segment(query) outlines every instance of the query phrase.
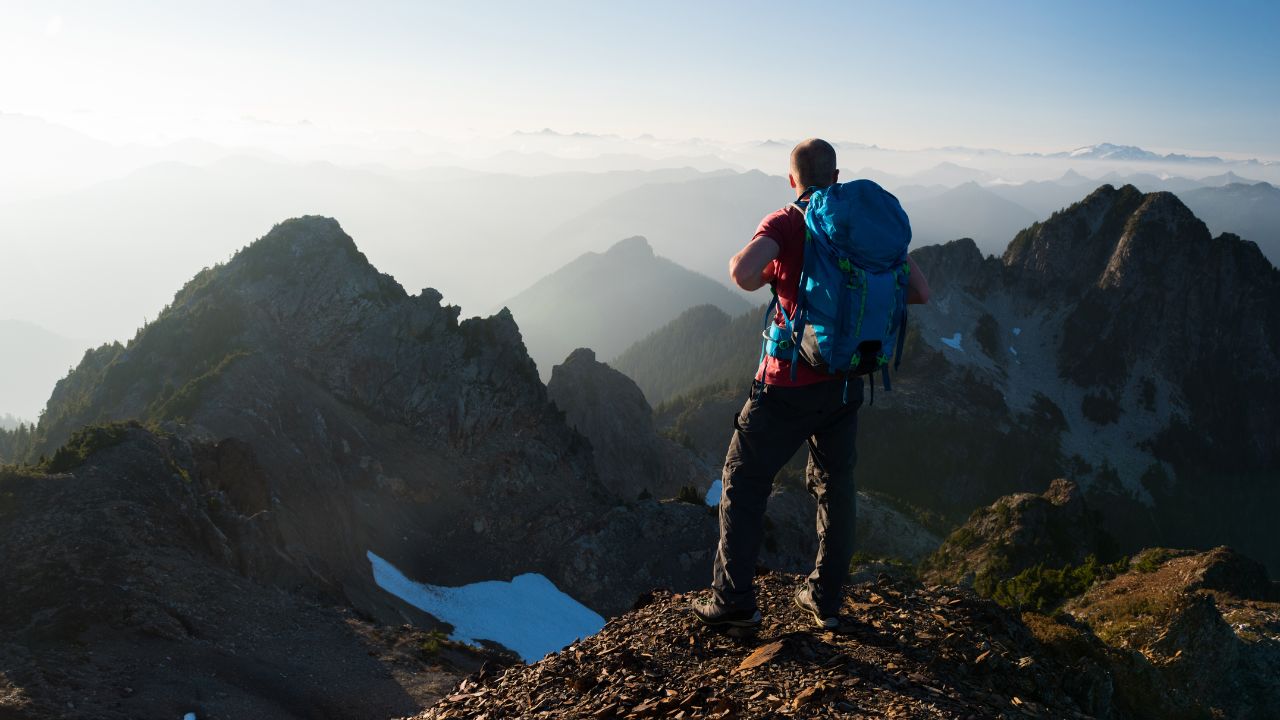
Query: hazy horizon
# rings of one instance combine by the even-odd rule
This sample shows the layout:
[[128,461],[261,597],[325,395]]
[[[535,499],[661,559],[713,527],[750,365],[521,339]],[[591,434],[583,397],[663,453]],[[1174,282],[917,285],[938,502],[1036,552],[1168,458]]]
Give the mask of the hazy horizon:
[[[467,316],[488,313],[584,252],[600,252],[631,235],[646,235],[656,253],[727,286],[722,259],[748,238],[761,214],[787,202],[786,161],[792,142],[814,134],[837,142],[844,176],[867,175],[900,192],[926,244],[970,235],[985,252],[998,252],[1019,227],[1087,194],[1089,182],[1134,180],[1145,190],[1220,185],[1223,177],[1280,184],[1280,95],[1256,91],[1276,78],[1280,57],[1267,35],[1280,10],[1240,3],[1210,9],[1181,3],[1111,8],[1098,3],[1039,9],[1003,2],[983,13],[932,2],[892,8],[830,4],[795,10],[766,3],[628,8],[496,3],[483,8],[382,2],[360,7],[233,3],[181,9],[138,4],[0,2],[0,283],[0,314],[86,346],[131,338],[198,270],[226,259],[285,218],[314,213],[337,218],[374,265],[414,293],[432,286]],[[779,16],[790,17],[831,55],[820,62],[790,56],[786,47],[798,34],[778,32]],[[0,411],[30,417],[34,409],[0,399]],[[981,187],[963,196],[946,193],[971,182]],[[1087,150],[1107,142],[1141,149]]]

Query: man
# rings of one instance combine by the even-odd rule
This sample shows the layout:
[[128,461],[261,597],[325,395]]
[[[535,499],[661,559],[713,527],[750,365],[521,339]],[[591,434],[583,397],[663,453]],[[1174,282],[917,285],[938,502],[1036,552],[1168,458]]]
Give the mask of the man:
[[[765,355],[754,381],[750,397],[737,417],[722,474],[722,495],[719,507],[720,535],[714,567],[711,599],[692,603],[695,617],[711,626],[755,628],[762,621],[754,599],[753,577],[762,536],[765,510],[775,475],[805,442],[809,446],[806,486],[817,501],[818,550],[814,569],[795,596],[795,603],[822,628],[837,628],[842,589],[854,550],[856,499],[853,472],[856,460],[855,441],[858,410],[862,403],[861,377],[851,383],[799,361],[793,373],[790,361]],[[800,142],[791,153],[788,178],[798,200],[764,218],[751,241],[730,261],[729,272],[736,285],[750,292],[771,283],[779,301],[779,311],[794,315],[799,292],[799,276],[804,262],[805,228],[804,206],[813,189],[829,187],[838,181],[836,154],[831,144],[817,138]],[[927,303],[929,292],[924,275],[909,257],[908,303]]]

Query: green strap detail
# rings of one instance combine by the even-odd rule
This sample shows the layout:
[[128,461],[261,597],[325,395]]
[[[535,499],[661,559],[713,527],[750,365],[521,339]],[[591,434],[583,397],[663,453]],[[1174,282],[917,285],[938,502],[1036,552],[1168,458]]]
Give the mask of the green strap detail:
[[864,314],[865,314],[867,293],[867,281],[865,271],[858,269],[857,271],[861,280],[861,295],[858,319],[855,331],[855,335],[860,337]]

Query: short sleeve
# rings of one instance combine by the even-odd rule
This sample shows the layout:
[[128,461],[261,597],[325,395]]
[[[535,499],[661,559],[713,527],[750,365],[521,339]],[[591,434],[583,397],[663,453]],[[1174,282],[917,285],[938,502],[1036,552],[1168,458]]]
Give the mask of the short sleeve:
[[752,238],[753,241],[759,237],[766,236],[778,243],[782,246],[792,234],[789,227],[790,222],[785,208],[774,212],[764,218],[761,222]]
[[796,236],[795,227],[795,219],[790,216],[788,209],[785,207],[765,217],[761,222],[752,238],[753,241],[759,237],[766,236],[775,241],[779,247],[778,256],[765,268],[766,276],[775,276],[780,273],[782,260],[792,254],[793,250],[790,245],[794,244]]

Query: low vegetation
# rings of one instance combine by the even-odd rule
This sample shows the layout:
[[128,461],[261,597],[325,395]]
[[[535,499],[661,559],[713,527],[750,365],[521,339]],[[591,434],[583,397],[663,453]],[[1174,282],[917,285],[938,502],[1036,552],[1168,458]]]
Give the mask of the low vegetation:
[[1090,554],[1083,564],[1065,566],[1061,568],[1047,568],[1042,564],[1029,568],[1010,578],[993,582],[975,583],[975,589],[1003,606],[1013,609],[1049,613],[1055,610],[1068,600],[1081,595],[1098,582],[1108,580],[1130,568],[1128,558],[1109,564],[1100,563],[1096,557]]
[[88,426],[74,432],[66,443],[55,451],[52,456],[40,463],[39,469],[49,473],[59,473],[68,472],[77,468],[95,452],[117,445],[125,440],[130,429],[140,427],[135,421]]

